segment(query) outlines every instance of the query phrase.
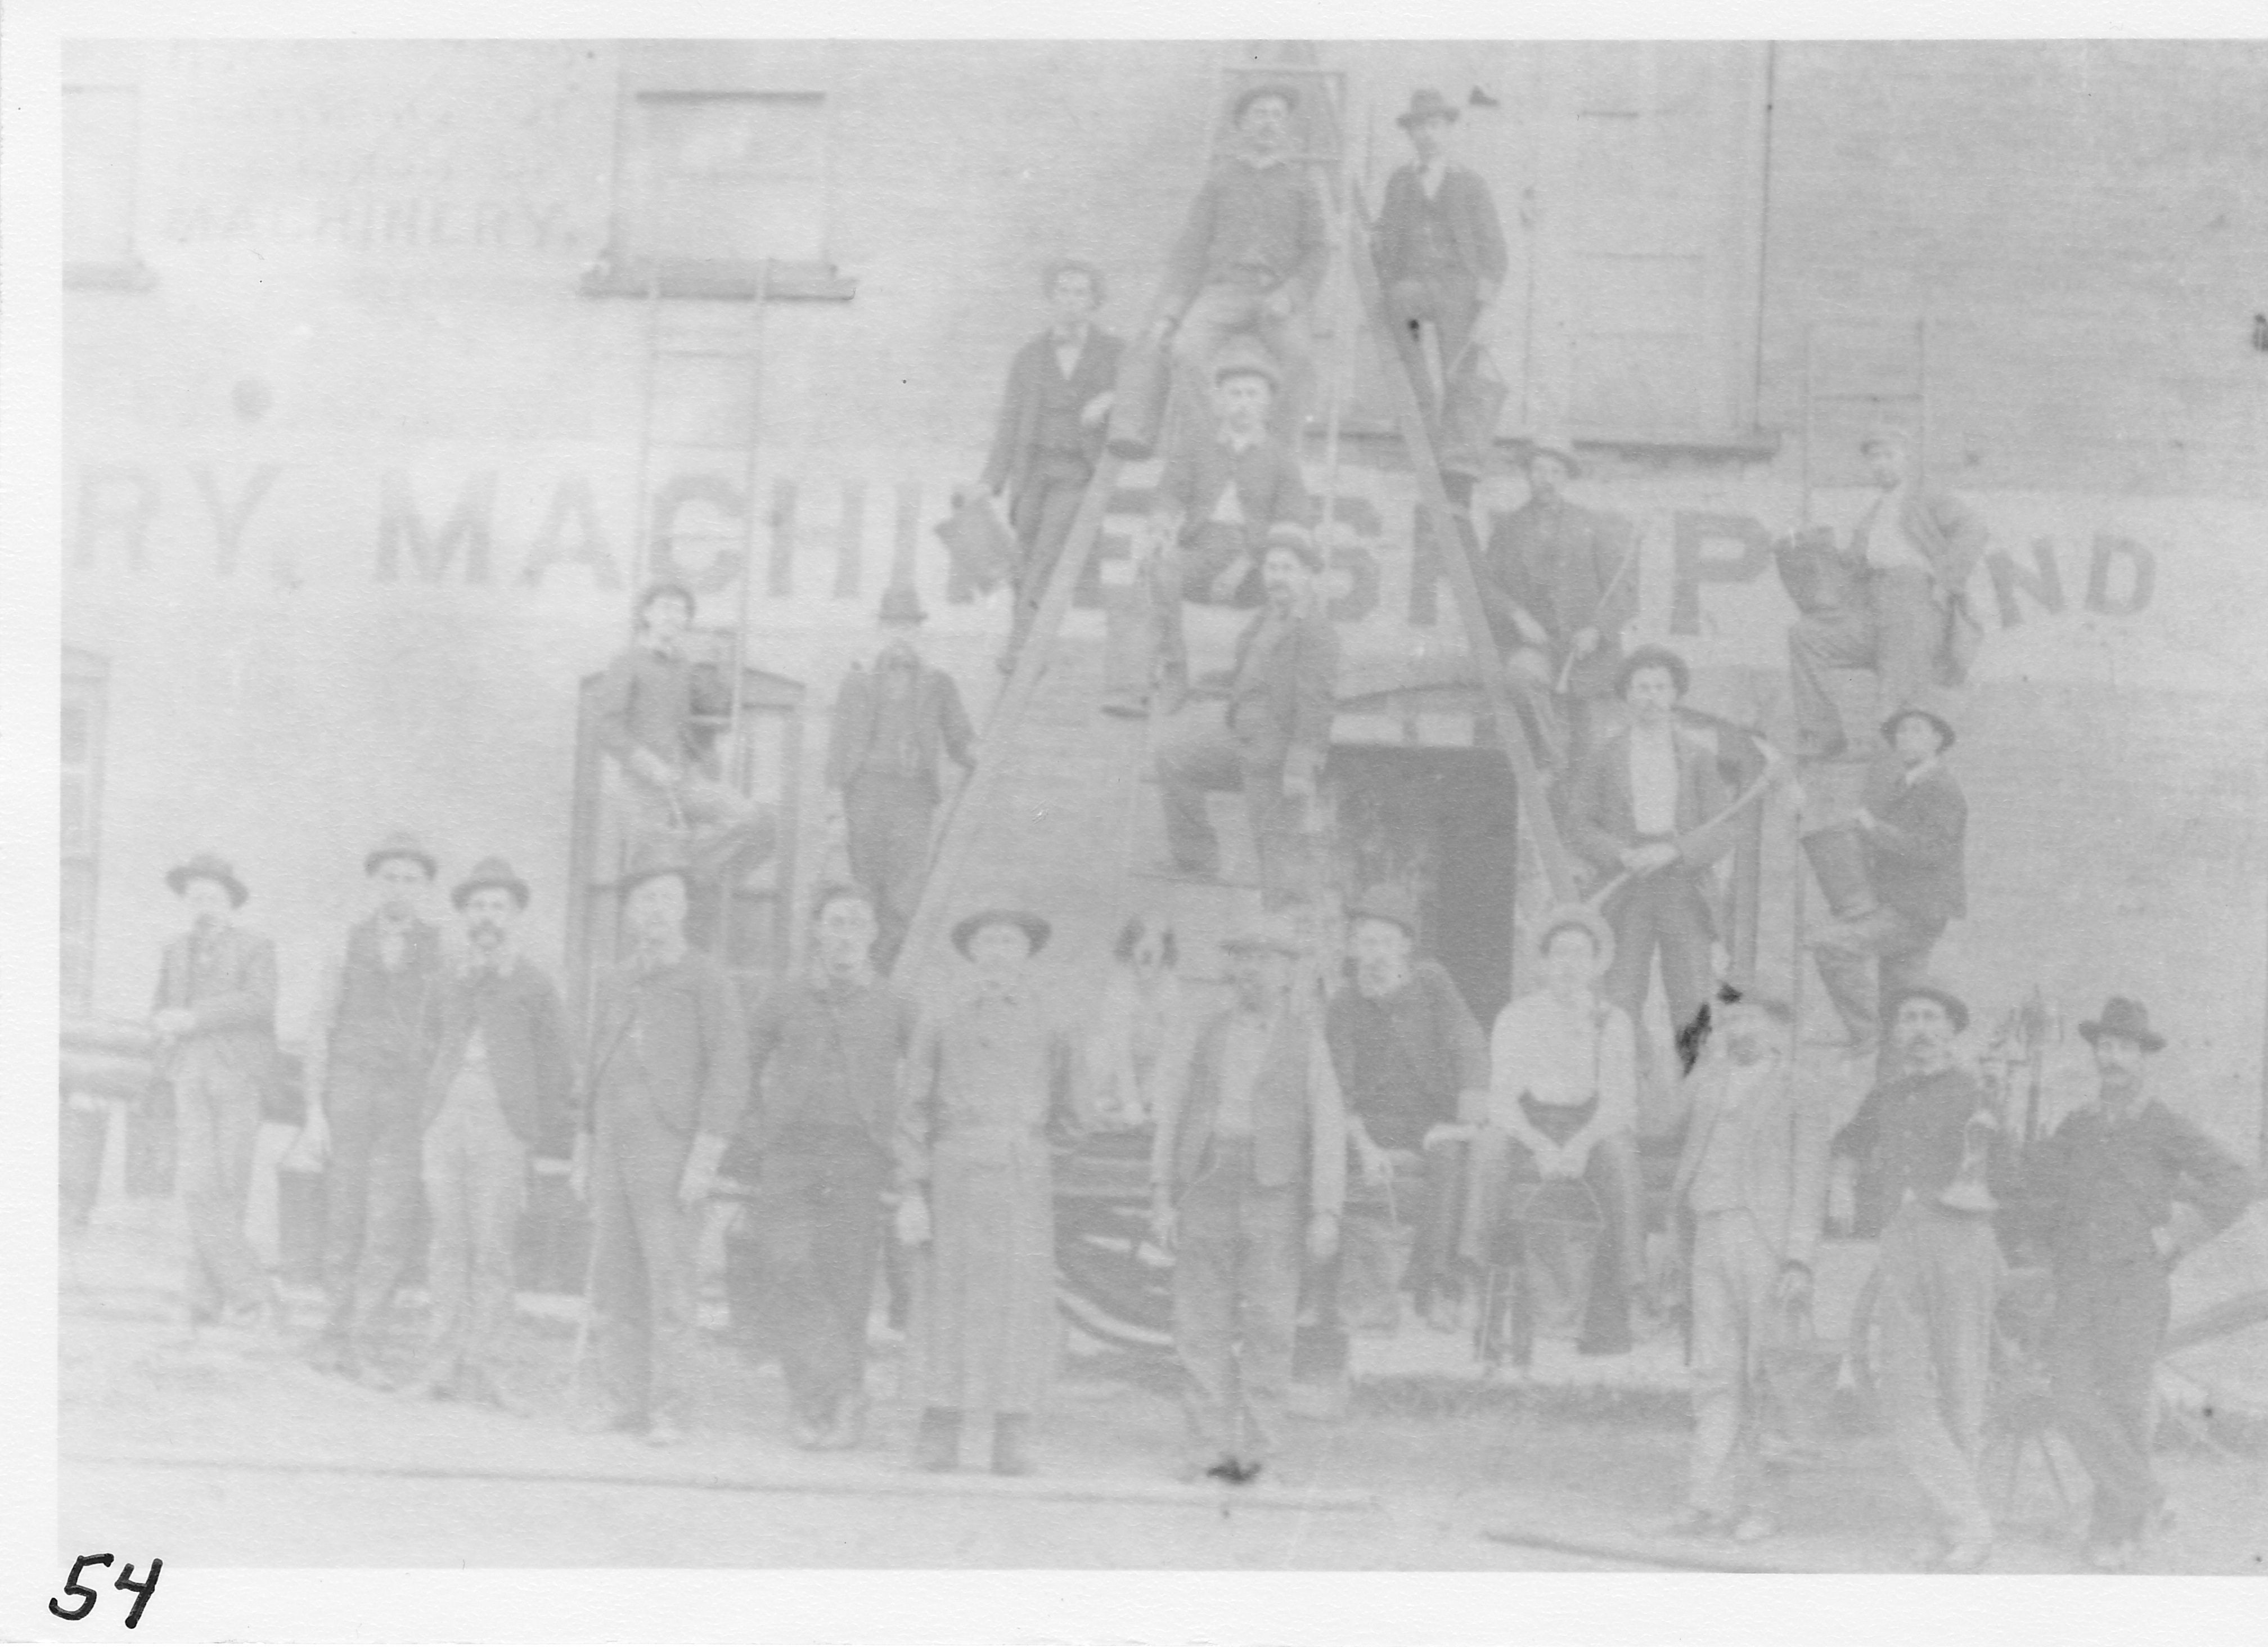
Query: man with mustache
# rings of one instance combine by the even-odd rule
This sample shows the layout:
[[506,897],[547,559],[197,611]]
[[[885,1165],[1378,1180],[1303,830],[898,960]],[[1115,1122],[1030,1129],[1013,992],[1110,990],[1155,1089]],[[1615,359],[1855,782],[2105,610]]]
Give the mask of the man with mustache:
[[1990,1111],[1978,1077],[1955,1062],[1954,1041],[1970,1023],[1967,1005],[1948,989],[1925,981],[1904,984],[1888,1002],[1904,1073],[1872,1092],[1832,1142],[1827,1219],[1839,1233],[1848,1233],[1857,1221],[1856,1180],[1863,1160],[1884,1217],[1877,1270],[1878,1390],[1901,1460],[1927,1496],[1939,1525],[1936,1536],[1918,1553],[1919,1564],[1940,1570],[1976,1571],[1990,1556],[1995,1530],[1980,1489],[1977,1472],[2001,1256],[1991,1214],[1949,1204],[1944,1194],[1959,1179],[1973,1129],[1987,1140],[1986,1183],[2006,1188],[2009,1166],[2006,1135]]
[[422,1165],[431,1231],[427,1274],[433,1317],[424,1371],[406,1393],[428,1399],[461,1399],[516,1411],[500,1380],[512,1322],[515,1253],[533,1151],[563,1132],[571,1114],[576,1073],[563,999],[549,976],[518,952],[515,930],[530,901],[530,889],[504,858],[481,861],[451,894],[464,925],[466,952],[436,992],[432,1035],[438,1050],[425,1083]]

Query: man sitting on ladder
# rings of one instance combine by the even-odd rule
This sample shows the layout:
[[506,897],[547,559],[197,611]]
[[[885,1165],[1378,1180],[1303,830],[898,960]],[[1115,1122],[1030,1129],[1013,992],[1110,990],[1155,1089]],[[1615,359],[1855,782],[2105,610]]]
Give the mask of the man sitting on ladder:
[[1224,343],[1238,334],[1254,335],[1273,357],[1281,380],[1272,427],[1284,438],[1295,440],[1302,425],[1312,359],[1308,315],[1325,272],[1329,250],[1323,207],[1316,188],[1289,147],[1299,92],[1290,85],[1270,84],[1250,87],[1237,99],[1231,115],[1239,147],[1200,188],[1170,259],[1152,335],[1161,342],[1170,336],[1188,410],[1199,413],[1207,401],[1206,376]]
[[649,586],[638,599],[638,638],[611,664],[599,687],[597,715],[600,739],[623,775],[624,826],[630,851],[652,850],[658,841],[674,838],[684,843],[691,869],[704,883],[720,881],[736,864],[770,853],[777,826],[769,812],[722,781],[699,717],[729,714],[733,692],[714,667],[688,658],[684,639],[697,610],[689,588],[664,581]]

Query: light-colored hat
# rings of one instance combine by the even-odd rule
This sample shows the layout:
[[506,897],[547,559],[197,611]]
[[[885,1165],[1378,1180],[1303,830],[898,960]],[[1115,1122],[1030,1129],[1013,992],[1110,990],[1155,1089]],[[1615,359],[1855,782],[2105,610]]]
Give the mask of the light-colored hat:
[[366,855],[364,862],[366,874],[374,873],[379,865],[390,858],[401,858],[421,865],[429,879],[438,875],[438,861],[413,834],[406,831],[394,831],[387,835]]
[[1592,938],[1596,955],[1595,971],[1602,974],[1612,962],[1616,946],[1612,928],[1597,910],[1585,902],[1559,905],[1547,912],[1538,929],[1535,950],[1540,958],[1548,949],[1551,941],[1561,930],[1574,929],[1583,930]]
[[1287,914],[1282,911],[1270,911],[1248,919],[1220,944],[1224,952],[1233,954],[1269,949],[1295,960],[1307,952],[1307,943]]

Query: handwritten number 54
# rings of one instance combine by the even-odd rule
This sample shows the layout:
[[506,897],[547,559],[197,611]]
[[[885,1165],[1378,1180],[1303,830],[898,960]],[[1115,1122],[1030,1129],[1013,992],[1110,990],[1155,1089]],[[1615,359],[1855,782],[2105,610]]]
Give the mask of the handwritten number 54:
[[[78,1556],[75,1561],[63,1590],[65,1595],[75,1599],[75,1607],[68,1610],[51,1597],[48,1604],[51,1613],[67,1621],[79,1621],[88,1617],[99,1598],[96,1589],[79,1582],[84,1570],[91,1566],[109,1566],[114,1558],[107,1553]],[[134,1594],[135,1599],[124,1621],[127,1629],[135,1629],[158,1583],[163,1566],[162,1559],[151,1558],[146,1578],[136,1581],[134,1562],[127,1562],[114,1582],[114,1588]]]

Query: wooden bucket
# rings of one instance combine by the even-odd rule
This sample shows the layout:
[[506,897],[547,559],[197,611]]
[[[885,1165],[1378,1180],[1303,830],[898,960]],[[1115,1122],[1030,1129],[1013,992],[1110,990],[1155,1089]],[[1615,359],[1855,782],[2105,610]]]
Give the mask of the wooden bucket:
[[934,530],[946,546],[953,563],[977,594],[989,592],[1013,572],[1020,558],[1018,542],[990,495],[981,488],[974,488],[956,497],[954,514]]
[[1800,837],[1802,847],[1828,901],[1831,914],[1838,921],[1854,920],[1874,913],[1878,905],[1867,868],[1864,837],[1856,821],[1845,820],[1809,831]]
[[1824,527],[1814,527],[1778,540],[1773,547],[1776,566],[1784,586],[1800,612],[1807,615],[1825,615],[1862,605],[1859,568],[1835,549],[1832,532]]

